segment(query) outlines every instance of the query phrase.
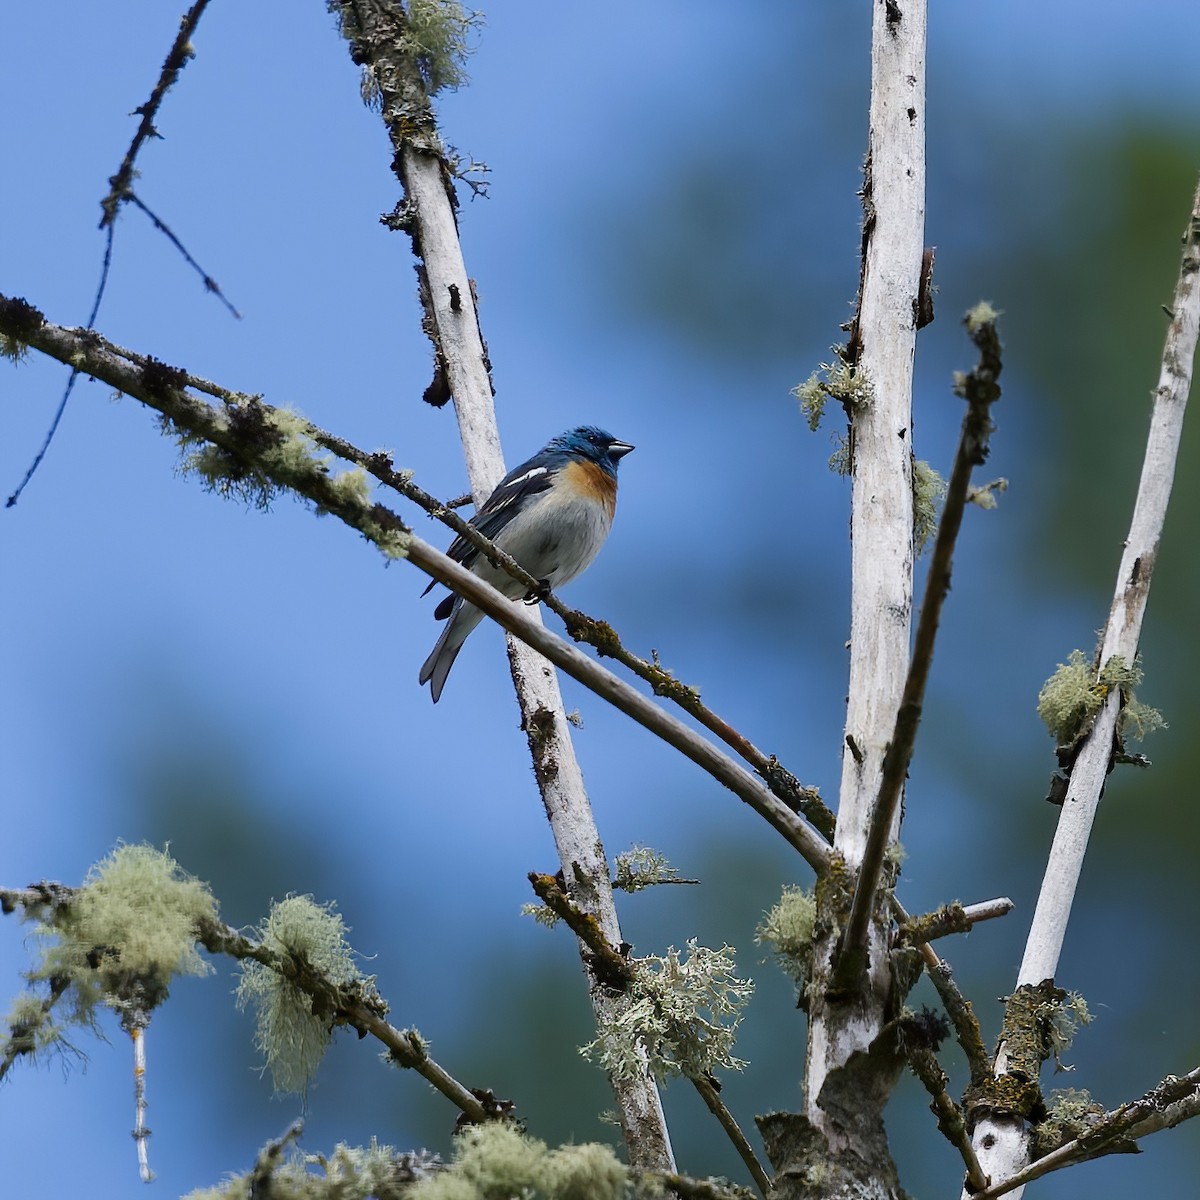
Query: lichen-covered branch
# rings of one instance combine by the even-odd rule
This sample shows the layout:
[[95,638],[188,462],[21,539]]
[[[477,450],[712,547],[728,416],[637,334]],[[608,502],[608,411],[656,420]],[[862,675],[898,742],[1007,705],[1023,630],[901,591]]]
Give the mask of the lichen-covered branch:
[[[306,954],[288,950],[285,943],[272,944],[246,936],[213,916],[194,908],[182,911],[189,921],[186,938],[210,952],[257,965],[306,998],[305,1012],[328,1029],[344,1025],[379,1041],[397,1066],[415,1070],[474,1122],[509,1113],[512,1105],[492,1099],[489,1093],[465,1088],[431,1057],[417,1032],[399,1030],[386,1021],[388,1006],[371,983],[358,977],[333,978]],[[0,888],[0,908],[7,914],[20,909],[25,916],[38,918],[48,928],[73,928],[79,924],[76,910],[88,891],[52,882],[25,889]],[[127,1003],[101,978],[75,972],[75,978],[65,975],[66,965],[53,971],[51,997],[58,998],[70,987],[82,987],[114,1007]],[[125,985],[130,972],[129,957],[111,932],[93,953],[80,942],[85,957],[113,963],[117,978]],[[126,847],[113,858],[129,857],[131,852],[142,858],[164,857],[145,847]],[[118,895],[106,924],[110,930],[126,901]],[[278,1080],[286,1087],[307,1082],[286,1076]],[[165,982],[154,986],[159,998],[166,998]],[[31,1041],[17,1053],[33,1053],[36,1047]],[[141,984],[139,994],[145,996],[147,987]],[[144,1028],[145,1012],[138,1019]],[[10,1045],[17,1031],[10,1030]],[[216,910],[209,896],[209,909]],[[103,883],[103,871],[96,877]]]
[[1029,1164],[1010,1176],[975,1194],[972,1200],[996,1200],[1051,1172],[1112,1153],[1128,1153],[1133,1142],[1152,1133],[1167,1129],[1200,1115],[1200,1067],[1181,1077],[1169,1076],[1138,1100],[1123,1105],[1092,1125],[1085,1133]]

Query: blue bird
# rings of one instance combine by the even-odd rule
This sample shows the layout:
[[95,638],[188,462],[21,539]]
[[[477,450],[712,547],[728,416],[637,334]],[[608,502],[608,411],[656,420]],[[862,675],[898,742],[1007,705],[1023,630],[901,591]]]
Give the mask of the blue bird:
[[[619,460],[635,448],[594,426],[581,426],[553,439],[530,459],[513,469],[498,485],[470,523],[512,557],[531,575],[552,589],[576,577],[593,561],[608,535],[615,511]],[[482,611],[453,593],[437,604],[435,619],[450,619],[420,671],[419,682],[430,683],[433,702],[438,702],[451,666],[467,637],[483,619]],[[459,535],[446,553],[513,600],[525,594],[527,589],[507,573],[491,564],[468,540]]]

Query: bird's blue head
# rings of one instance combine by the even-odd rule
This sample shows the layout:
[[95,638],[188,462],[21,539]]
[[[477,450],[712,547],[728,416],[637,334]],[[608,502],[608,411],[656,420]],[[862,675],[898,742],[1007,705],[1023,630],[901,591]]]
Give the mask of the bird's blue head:
[[620,458],[632,451],[635,447],[616,438],[599,427],[584,425],[560,435],[552,440],[545,448],[546,452],[582,457],[595,463],[611,475],[615,476]]

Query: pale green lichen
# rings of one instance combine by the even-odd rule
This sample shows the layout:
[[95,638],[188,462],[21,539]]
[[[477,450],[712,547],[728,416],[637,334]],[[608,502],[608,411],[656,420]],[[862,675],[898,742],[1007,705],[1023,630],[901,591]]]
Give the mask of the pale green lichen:
[[1035,1157],[1041,1157],[1076,1139],[1084,1136],[1107,1115],[1104,1106],[1095,1101],[1086,1090],[1063,1089],[1052,1091],[1045,1119],[1032,1128],[1031,1135]]
[[522,905],[520,911],[522,915],[531,917],[537,922],[547,928],[554,928],[558,923],[560,919],[556,913],[547,905],[536,903],[527,903]]
[[714,951],[689,940],[685,958],[672,946],[664,956],[648,956],[631,959],[634,978],[618,1017],[602,1029],[599,1037],[580,1049],[582,1053],[621,1079],[642,1078],[647,1068],[660,1083],[675,1075],[702,1077],[721,1069],[741,1070],[746,1064],[732,1054],[741,1012],[754,990],[752,981],[735,976],[733,955],[728,945]]
[[[321,451],[315,440],[315,430],[304,416],[286,408],[272,409],[262,406],[257,396],[240,396],[230,410],[233,416],[220,416],[219,431],[232,431],[238,421],[255,446],[253,458],[244,458],[196,434],[175,429],[170,421],[165,422],[183,451],[180,472],[198,476],[206,490],[266,511],[278,496],[291,489],[312,504],[318,516],[333,511],[353,525],[389,559],[406,558],[411,540],[411,532],[393,527],[371,503],[371,483],[365,470],[357,466],[331,475],[333,455]],[[325,498],[319,503],[308,496],[315,491]]]
[[[170,984],[176,975],[204,975],[212,970],[195,949],[199,923],[217,918],[217,905],[207,885],[186,874],[170,855],[147,845],[123,845],[91,869],[83,886],[39,925],[38,934],[42,940],[41,961],[29,975],[30,981],[62,985],[71,1005],[71,1021],[90,1026],[100,1004],[117,1011],[127,1029],[147,1022],[150,1012],[167,997]],[[48,1044],[48,1030],[41,1041]]]
[[1115,688],[1124,692],[1125,702],[1117,728],[1124,735],[1139,739],[1166,724],[1161,713],[1138,700],[1134,690],[1141,683],[1142,675],[1139,663],[1128,666],[1122,656],[1113,655],[1098,672],[1082,651],[1073,649],[1066,664],[1061,663],[1039,692],[1037,712],[1059,746],[1071,746],[1090,731],[1097,714]]
[[946,480],[925,460],[914,460],[912,480],[914,509],[913,513],[915,549],[918,555],[922,553],[937,530],[939,508],[946,492]]
[[1061,1055],[1069,1049],[1080,1027],[1088,1025],[1094,1019],[1083,996],[1076,992],[1069,992],[1064,999],[1045,1003],[1038,1008],[1035,1015],[1045,1035],[1047,1048],[1054,1058],[1060,1069],[1065,1069],[1060,1061]]
[[458,0],[408,0],[405,32],[400,41],[401,50],[413,56],[430,96],[444,89],[454,90],[468,81],[465,64],[471,52],[469,37],[482,23],[482,14],[466,10]]
[[645,846],[634,846],[629,851],[618,854],[615,861],[614,887],[632,893],[652,886],[664,884],[691,883],[696,881],[681,879],[679,871],[670,865],[665,855]]
[[816,431],[823,416],[828,398],[838,400],[849,414],[870,404],[874,398],[873,386],[860,365],[852,365],[843,360],[844,348],[834,346],[835,361],[821,364],[804,382],[795,386],[790,393],[797,398],[810,430]]
[[781,969],[793,980],[802,994],[807,988],[811,975],[816,906],[815,893],[797,886],[786,886],[779,900],[764,916],[756,930],[755,939],[758,944],[769,947]]
[[970,489],[966,498],[967,503],[972,503],[983,509],[988,510],[996,508],[998,503],[997,496],[1006,492],[1009,485],[1007,478],[1001,477],[984,485]]
[[609,1147],[598,1143],[564,1146],[551,1150],[539,1140],[523,1135],[511,1124],[496,1122],[466,1130],[456,1139],[453,1162],[447,1170],[436,1173],[414,1186],[408,1194],[414,1200],[494,1200],[511,1197],[529,1200],[622,1200],[630,1194],[630,1173]]
[[339,1143],[330,1155],[295,1155],[282,1162],[282,1148],[268,1147],[260,1156],[255,1171],[234,1177],[215,1187],[199,1189],[188,1194],[183,1200],[251,1200],[252,1195],[270,1195],[273,1200],[403,1200],[414,1195],[413,1184],[430,1176],[440,1164],[435,1155],[401,1153],[372,1139],[368,1147],[354,1147]]
[[792,389],[792,393],[799,402],[801,410],[811,431],[816,432],[823,416],[828,394],[826,388],[821,379],[819,372],[814,371],[807,380]]
[[844,435],[836,439],[835,448],[828,461],[828,466],[832,473],[844,478],[851,474],[853,465],[850,438]]
[[[252,1006],[256,1017],[256,1046],[263,1055],[278,1093],[302,1093],[307,1088],[333,1035],[333,1016],[328,1011],[314,1012],[313,997],[267,965],[250,960],[244,962],[236,999],[239,1007]],[[345,924],[331,905],[319,905],[309,896],[292,896],[273,905],[259,932],[262,944],[285,960],[299,962],[331,988],[371,985],[356,969],[352,950],[345,937]]]
[[995,323],[1002,313],[996,309],[988,302],[982,301],[966,313],[965,321],[969,334],[974,336],[984,327]]

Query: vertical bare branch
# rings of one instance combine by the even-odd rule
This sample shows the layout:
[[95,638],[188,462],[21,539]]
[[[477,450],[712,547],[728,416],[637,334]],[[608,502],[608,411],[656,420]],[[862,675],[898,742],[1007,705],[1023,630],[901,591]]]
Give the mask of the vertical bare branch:
[[[395,151],[394,165],[405,190],[405,218],[419,258],[426,329],[434,345],[436,368],[453,400],[471,489],[480,504],[504,475],[488,362],[471,285],[459,242],[452,182],[419,64],[403,49],[410,34],[405,10],[394,0],[339,0],[335,2],[356,61],[372,70]],[[611,946],[622,942],[607,863],[574,750],[557,677],[547,660],[510,635],[507,649],[536,775],[572,901],[595,917]],[[632,1166],[673,1172],[675,1165],[658,1089],[649,1074],[633,1082],[611,1078]],[[627,1002],[601,986],[584,955],[584,967],[601,1037]]]
[[[1130,665],[1136,657],[1145,608],[1172,485],[1200,327],[1200,189],[1198,185],[1183,242],[1183,253],[1154,402],[1147,445],[1130,529],[1118,571],[1115,593],[1100,651],[1100,665],[1119,655]],[[1112,757],[1121,699],[1117,688],[1100,711],[1074,762],[1016,985],[1033,986],[1054,977],[1093,822]],[[1021,1119],[988,1117],[978,1123],[973,1138],[985,1169],[994,1181],[1002,1181],[1023,1168],[1029,1158]],[[1002,1043],[995,1066],[997,1077],[1007,1071],[1007,1053]]]
[[[885,750],[894,726],[908,663],[912,595],[913,513],[911,458],[911,388],[924,231],[925,0],[875,0],[872,39],[872,86],[869,140],[863,191],[864,220],[861,289],[849,350],[867,398],[853,411],[852,607],[849,699],[835,847],[852,871],[862,862],[872,809],[879,791]],[[866,1050],[880,1027],[891,977],[882,925],[874,922],[868,948],[870,963],[866,1003],[821,1000],[812,1007],[806,1074],[806,1111],[810,1120],[828,1134],[830,1121],[818,1101],[827,1076],[857,1050]],[[834,947],[831,942],[820,951],[826,960]]]

